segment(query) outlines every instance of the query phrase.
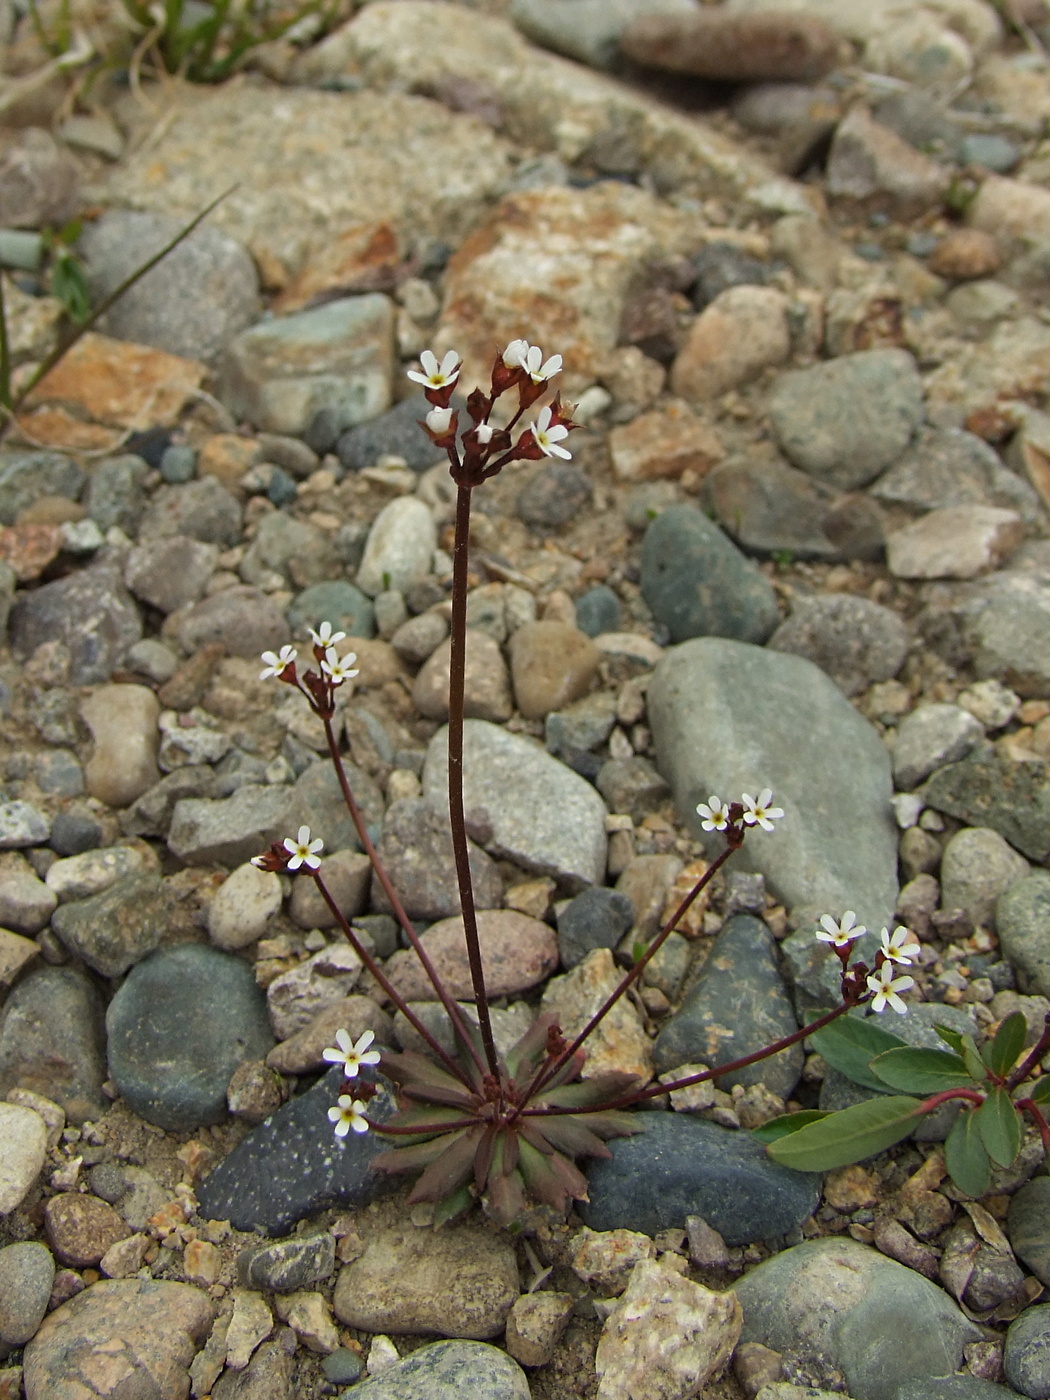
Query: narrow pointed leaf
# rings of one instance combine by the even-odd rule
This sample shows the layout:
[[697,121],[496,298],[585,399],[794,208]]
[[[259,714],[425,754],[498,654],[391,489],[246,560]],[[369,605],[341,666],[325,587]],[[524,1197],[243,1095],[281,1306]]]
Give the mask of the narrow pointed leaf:
[[389,1150],[381,1153],[371,1160],[370,1169],[393,1174],[424,1169],[439,1157],[447,1146],[447,1135],[441,1135],[422,1142],[415,1142],[408,1146]]
[[475,1155],[474,1164],[475,1187],[479,1193],[483,1192],[487,1183],[492,1163],[498,1135],[498,1131],[494,1125],[488,1125]]
[[962,1055],[970,1075],[976,1083],[983,1083],[987,1075],[987,1068],[977,1049],[973,1036],[967,1033],[962,1035]]
[[463,1186],[451,1193],[435,1205],[433,1220],[436,1227],[440,1226],[462,1214],[473,1204],[474,1198],[468,1186]]
[[586,1199],[586,1180],[571,1163],[559,1155],[545,1156],[525,1140],[520,1145],[520,1168],[527,1187],[536,1198],[559,1212],[565,1211],[571,1199]]
[[952,1128],[945,1143],[945,1163],[950,1176],[957,1186],[968,1195],[978,1198],[986,1194],[990,1180],[990,1164],[987,1152],[981,1138],[976,1112],[963,1109]]
[[459,1189],[473,1173],[474,1156],[485,1128],[479,1127],[463,1130],[449,1142],[444,1151],[423,1172],[407,1199],[408,1205],[424,1201],[438,1201]]
[[1005,1089],[996,1086],[990,1090],[984,1102],[975,1114],[981,1139],[990,1158],[998,1166],[1005,1167],[1012,1164],[1020,1150],[1022,1138],[1022,1126],[1019,1114]]
[[558,1017],[554,1012],[547,1012],[535,1019],[521,1038],[507,1051],[506,1060],[508,1072],[518,1080],[525,1080],[533,1073],[546,1051],[548,1029],[557,1023]]
[[935,1032],[940,1038],[945,1043],[957,1054],[961,1056],[963,1051],[963,1038],[961,1033],[949,1027],[939,1024],[934,1027]]
[[582,1071],[587,1059],[587,1051],[582,1047],[573,1054],[550,1079],[543,1092],[571,1082],[579,1076]]
[[1027,1024],[1023,1013],[1016,1011],[1007,1016],[1001,1023],[992,1042],[984,1047],[983,1060],[993,1074],[1005,1077],[1014,1067],[1024,1047],[1027,1033]]
[[574,1157],[588,1156],[608,1159],[612,1155],[599,1136],[580,1120],[570,1116],[558,1115],[547,1118],[537,1118],[530,1121],[534,1126],[539,1124],[539,1130],[548,1143],[557,1149]]
[[812,1109],[779,1116],[752,1130],[750,1135],[763,1144],[772,1142],[814,1122],[818,1122],[830,1115],[828,1111]]
[[[635,1135],[645,1131],[646,1114],[621,1109],[591,1112],[587,1111],[583,1117],[583,1121],[590,1130],[604,1139],[615,1137]],[[556,1115],[561,1118],[567,1115]]]
[[400,1084],[417,1084],[466,1092],[466,1086],[442,1067],[426,1056],[413,1051],[395,1053],[383,1051],[380,1068]]
[[548,1104],[559,1107],[576,1108],[600,1107],[603,1103],[617,1098],[638,1085],[638,1077],[625,1073],[613,1072],[577,1083],[561,1085],[554,1088],[544,1088],[535,1103],[536,1108]]
[[[427,1104],[411,1104],[410,1106],[401,1108],[387,1120],[383,1127],[404,1128],[413,1128],[417,1130],[424,1125],[437,1125],[437,1133],[443,1133],[446,1129],[443,1125],[462,1122],[465,1115],[457,1108],[434,1106]],[[378,1135],[382,1133],[381,1128],[376,1130]],[[391,1134],[393,1138],[401,1135]]]
[[526,1143],[544,1155],[550,1155],[554,1150],[552,1144],[548,1142],[542,1130],[537,1124],[537,1120],[522,1120],[517,1128]]
[[524,1183],[520,1173],[517,1169],[507,1172],[493,1172],[490,1177],[487,1199],[490,1212],[498,1223],[505,1227],[512,1225],[525,1209]]
[[919,1122],[920,1100],[905,1096],[890,1096],[860,1103],[813,1122],[769,1144],[766,1149],[770,1157],[783,1165],[804,1171],[822,1171],[859,1162],[899,1142],[913,1131]]
[[883,1052],[871,1061],[870,1068],[874,1074],[892,1088],[906,1093],[927,1095],[953,1088],[972,1087],[972,1078],[963,1059],[946,1050],[907,1047]]
[[872,1058],[891,1049],[906,1047],[906,1042],[884,1029],[872,1019],[863,1019],[847,1014],[813,1035],[810,1043],[826,1062],[855,1083],[882,1093],[887,1093],[887,1085],[868,1068]]

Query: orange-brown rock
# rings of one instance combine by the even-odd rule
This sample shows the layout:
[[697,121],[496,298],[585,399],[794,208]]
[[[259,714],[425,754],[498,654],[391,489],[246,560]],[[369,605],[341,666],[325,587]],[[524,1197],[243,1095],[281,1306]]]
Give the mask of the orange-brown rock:
[[663,479],[679,479],[686,471],[702,477],[723,458],[724,454],[719,438],[712,428],[699,419],[685,403],[673,398],[657,409],[639,416],[628,424],[614,428],[609,437],[610,453],[615,474],[620,481]]
[[963,281],[993,276],[1002,265],[1002,254],[994,235],[979,228],[960,228],[952,231],[943,238],[930,256],[929,267],[935,274],[952,280]]
[[685,13],[648,14],[637,17],[627,27],[619,40],[622,53],[642,64],[714,80],[739,81],[810,81],[822,76],[834,67],[839,55],[839,41],[831,28],[815,16],[784,13],[734,14],[714,9]]
[[322,297],[391,290],[400,258],[396,233],[388,222],[378,221],[352,225],[313,256],[275,300],[273,308],[276,313],[285,314],[302,309]]

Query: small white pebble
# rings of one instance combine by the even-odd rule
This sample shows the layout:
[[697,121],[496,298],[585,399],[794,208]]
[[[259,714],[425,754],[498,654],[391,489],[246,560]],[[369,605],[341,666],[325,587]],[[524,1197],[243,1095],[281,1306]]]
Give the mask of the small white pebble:
[[380,1374],[399,1362],[400,1356],[392,1340],[384,1334],[377,1334],[372,1339],[366,1366],[366,1370],[371,1377]]

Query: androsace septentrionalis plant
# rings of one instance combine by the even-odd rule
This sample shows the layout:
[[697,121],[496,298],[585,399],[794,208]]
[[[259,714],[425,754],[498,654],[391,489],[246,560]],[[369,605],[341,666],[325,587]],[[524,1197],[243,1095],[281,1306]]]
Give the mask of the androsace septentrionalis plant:
[[[343,763],[335,720],[337,690],[356,676],[354,653],[338,649],[346,637],[324,622],[311,635],[313,665],[301,671],[295,647],[264,655],[264,673],[299,690],[323,725],[328,752],[355,829],[393,912],[451,1022],[454,1050],[446,1050],[393,984],[341,911],[323,879],[320,842],[306,826],[255,860],[264,869],[308,874],[374,981],[424,1041],[428,1053],[371,1050],[370,1033],[354,1044],[344,1031],[324,1058],[343,1067],[343,1091],[329,1113],[337,1136],[373,1131],[392,1144],[373,1160],[375,1170],[420,1173],[408,1200],[434,1202],[436,1220],[448,1219],[479,1197],[494,1220],[510,1225],[533,1199],[563,1211],[588,1193],[577,1159],[610,1156],[607,1139],[643,1131],[645,1117],[627,1111],[644,1100],[733,1073],[810,1038],[830,1062],[862,1067],[877,1098],[834,1115],[812,1110],[781,1117],[760,1131],[773,1158],[807,1171],[860,1159],[900,1140],[947,1098],[961,1098],[981,1107],[962,1115],[948,1142],[949,1167],[977,1186],[973,1161],[1013,1159],[1020,1142],[1019,1108],[1031,1114],[1049,1144],[1050,1134],[1039,1105],[1050,1100],[1050,1078],[1015,1103],[1010,1097],[1050,1046],[1050,1030],[1024,1063],[1014,1068],[1024,1041],[1024,1018],[1007,1018],[982,1059],[971,1039],[942,1032],[951,1052],[913,1050],[869,1021],[846,1014],[857,1009],[907,1011],[900,994],[915,984],[904,972],[920,950],[907,928],[884,929],[872,968],[852,959],[855,940],[866,932],[849,910],[837,921],[825,914],[816,935],[841,961],[840,1004],[813,1022],[756,1052],[708,1070],[647,1086],[625,1072],[582,1079],[589,1038],[620,999],[629,992],[694,902],[755,826],[771,833],[784,814],[769,789],[726,803],[714,795],[696,808],[704,830],[722,836],[723,848],[578,1035],[568,1041],[553,1015],[542,1015],[504,1056],[496,1048],[472,886],[463,792],[463,747],[469,539],[472,493],[511,461],[571,456],[562,444],[575,425],[557,395],[543,404],[562,361],[519,339],[494,357],[488,391],[473,389],[462,408],[452,406],[462,362],[451,350],[440,361],[428,350],[411,378],[422,384],[430,409],[421,427],[448,458],[456,488],[448,742],[448,793],[452,842],[477,1024],[471,1023],[436,973],[369,835]],[[396,1086],[398,1111],[380,1121],[368,1112],[377,1088],[358,1073],[371,1064]],[[516,407],[504,427],[491,420],[503,395],[516,395]],[[892,1086],[925,1092],[926,1099],[886,1095]]]

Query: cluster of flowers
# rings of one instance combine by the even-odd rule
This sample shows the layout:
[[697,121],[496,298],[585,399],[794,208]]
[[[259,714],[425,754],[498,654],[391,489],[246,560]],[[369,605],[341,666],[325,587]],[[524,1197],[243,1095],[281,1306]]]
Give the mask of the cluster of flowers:
[[[346,632],[333,631],[330,623],[326,621],[321,623],[317,630],[308,628],[313,645],[315,658],[319,662],[322,674],[328,685],[334,688],[356,677],[360,672],[352,665],[356,660],[356,654],[350,651],[340,658],[335,645],[346,638]],[[285,644],[278,653],[268,651],[262,653],[261,658],[265,667],[260,673],[260,680],[275,678],[287,683],[296,684],[298,679],[295,666],[298,656],[297,648]]]
[[[895,966],[911,966],[917,959],[920,949],[912,931],[903,926],[897,926],[891,934],[888,928],[882,928],[880,946],[876,955],[875,970],[866,977],[867,990],[872,994],[871,1007],[876,1012],[881,1012],[890,1007],[899,1014],[904,1014],[908,1008],[899,994],[915,986],[913,978],[907,975],[894,976]],[[831,945],[838,953],[845,967],[848,961],[852,943],[867,932],[865,926],[856,924],[855,911],[847,910],[838,924],[830,915],[823,915],[815,938]]]

